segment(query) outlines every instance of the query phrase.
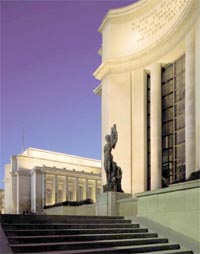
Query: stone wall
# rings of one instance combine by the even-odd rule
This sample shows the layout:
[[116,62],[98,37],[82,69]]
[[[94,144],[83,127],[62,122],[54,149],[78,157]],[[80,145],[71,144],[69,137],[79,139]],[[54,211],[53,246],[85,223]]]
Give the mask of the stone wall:
[[126,218],[132,219],[132,218],[137,216],[137,199],[135,198],[128,198],[126,199],[122,199],[117,201],[118,205],[119,214],[120,216],[124,216]]
[[158,190],[141,193],[137,194],[138,202],[138,210],[137,217],[145,217],[149,219],[162,225],[172,229],[186,236],[195,240],[199,241],[200,237],[200,180],[194,180],[196,181],[191,181],[174,185],[167,188]]

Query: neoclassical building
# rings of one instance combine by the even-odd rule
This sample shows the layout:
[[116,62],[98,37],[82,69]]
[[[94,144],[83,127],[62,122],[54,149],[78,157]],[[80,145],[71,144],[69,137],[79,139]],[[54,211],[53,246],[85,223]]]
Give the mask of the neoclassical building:
[[77,201],[89,198],[95,202],[97,193],[99,193],[101,189],[101,163],[97,160],[48,151],[32,148],[28,148],[23,153],[11,157],[11,163],[5,166],[5,177],[4,181],[5,187],[5,213],[21,213],[27,210],[34,212],[41,212],[41,211],[45,205],[50,205],[68,200],[69,201]]
[[[117,145],[113,152],[114,158],[123,170],[122,186],[125,192],[135,194],[158,189],[165,185],[169,185],[187,180],[191,173],[200,169],[200,43],[200,0],[141,0],[122,8],[110,10],[104,18],[98,30],[102,35],[102,45],[99,51],[102,58],[102,63],[94,73],[95,78],[101,81],[100,85],[93,91],[102,98],[102,148],[105,143],[105,135],[110,134],[110,127],[116,123],[119,137]],[[105,173],[103,169],[103,185],[105,182]]]

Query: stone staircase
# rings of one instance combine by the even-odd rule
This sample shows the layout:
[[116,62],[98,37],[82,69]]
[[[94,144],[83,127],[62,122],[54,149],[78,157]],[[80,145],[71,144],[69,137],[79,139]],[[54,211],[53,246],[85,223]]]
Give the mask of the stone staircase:
[[103,254],[122,253],[126,254],[131,253],[160,253],[191,254],[194,252],[181,249],[178,243],[169,243],[168,239],[159,236],[155,233],[149,232],[147,228],[141,228],[139,224],[131,224],[131,220],[127,220],[122,217],[90,216],[71,216],[37,215],[1,215],[0,220],[3,228],[13,252],[16,253],[27,253],[74,254],[82,253],[87,254],[94,254],[99,253]]

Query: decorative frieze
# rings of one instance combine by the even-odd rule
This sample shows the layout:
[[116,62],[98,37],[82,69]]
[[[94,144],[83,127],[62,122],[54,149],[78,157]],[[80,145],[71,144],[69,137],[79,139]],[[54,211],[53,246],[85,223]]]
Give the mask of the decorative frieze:
[[159,36],[160,37],[164,35],[168,29],[172,29],[171,28],[177,21],[180,17],[188,8],[192,1],[184,0],[163,0],[157,5],[152,9],[144,15],[137,19],[132,22],[132,27],[131,28],[135,35],[136,41],[138,43],[154,38],[155,36]]

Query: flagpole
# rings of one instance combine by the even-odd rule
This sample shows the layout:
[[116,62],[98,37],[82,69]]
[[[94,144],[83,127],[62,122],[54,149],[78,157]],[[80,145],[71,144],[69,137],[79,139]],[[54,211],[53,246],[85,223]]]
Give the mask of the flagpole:
[[24,127],[22,127],[22,144],[21,142],[22,148],[22,154],[24,151]]

